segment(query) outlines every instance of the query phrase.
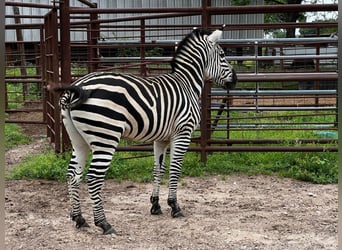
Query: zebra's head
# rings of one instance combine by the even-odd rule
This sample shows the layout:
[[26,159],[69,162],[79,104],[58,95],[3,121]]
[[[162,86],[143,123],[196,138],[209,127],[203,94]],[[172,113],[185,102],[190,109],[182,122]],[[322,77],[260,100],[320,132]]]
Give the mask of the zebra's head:
[[236,74],[232,67],[227,61],[224,53],[221,47],[216,42],[222,37],[222,30],[218,30],[211,32],[199,29],[194,29],[188,36],[184,38],[178,46],[174,57],[171,63],[172,68],[172,72],[183,72],[183,75],[193,74],[192,75],[191,79],[198,83],[203,84],[203,78],[213,80],[220,86],[226,89],[232,89],[235,87],[237,80]]
[[226,59],[225,54],[223,50],[216,42],[221,38],[222,34],[222,30],[216,30],[209,35],[204,37],[206,40],[206,46],[208,53],[207,59],[207,63],[205,69],[205,77],[214,81],[221,87],[228,89],[234,89],[237,82],[237,77],[235,72],[233,68]]

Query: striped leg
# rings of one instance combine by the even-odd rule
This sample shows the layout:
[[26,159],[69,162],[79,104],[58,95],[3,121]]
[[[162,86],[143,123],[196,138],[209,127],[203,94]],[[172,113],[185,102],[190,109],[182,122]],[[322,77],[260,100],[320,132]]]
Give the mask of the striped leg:
[[159,200],[160,182],[163,175],[165,171],[165,159],[167,147],[168,144],[165,142],[154,142],[154,169],[153,174],[154,178],[153,191],[150,200],[152,204],[151,211],[150,209],[151,214],[156,215],[163,213],[159,204]]
[[172,209],[171,213],[172,217],[185,217],[181,210],[177,202],[177,194],[178,180],[181,173],[181,169],[183,161],[184,156],[187,150],[190,143],[190,136],[186,134],[182,134],[176,138],[171,142],[170,151],[170,166],[169,187],[168,204]]
[[94,219],[95,225],[103,229],[103,234],[111,234],[116,232],[112,227],[107,221],[104,213],[102,197],[101,193],[104,183],[105,175],[110,165],[114,151],[110,152],[99,149],[100,150],[94,150],[91,163],[87,175],[87,180],[89,192],[93,203],[93,207]]
[[89,227],[82,215],[81,210],[79,195],[79,189],[82,178],[83,169],[85,165],[89,152],[89,146],[83,143],[83,146],[79,146],[79,144],[73,147],[72,157],[69,164],[67,174],[68,186],[68,190],[71,203],[72,207],[72,210],[70,214],[72,220],[76,222],[76,228]]
[[73,146],[72,158],[69,163],[67,173],[68,191],[72,209],[70,215],[72,220],[76,222],[76,227],[79,228],[83,227],[87,227],[88,225],[82,215],[81,211],[79,193],[79,188],[82,177],[83,170],[90,151],[90,149],[88,145],[75,127],[71,119],[69,111],[62,110],[63,122],[68,133]]

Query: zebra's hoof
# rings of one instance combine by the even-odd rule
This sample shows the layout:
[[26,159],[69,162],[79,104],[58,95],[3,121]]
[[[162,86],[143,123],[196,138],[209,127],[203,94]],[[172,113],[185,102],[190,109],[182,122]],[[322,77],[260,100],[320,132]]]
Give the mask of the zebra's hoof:
[[159,204],[159,197],[155,197],[151,196],[150,199],[151,204],[152,202],[152,206],[150,212],[153,215],[158,215],[162,214],[161,206]]
[[162,211],[160,205],[156,206],[154,204],[151,208],[150,213],[153,215],[158,215],[162,214]]
[[171,213],[172,218],[178,218],[185,217],[185,216],[181,209],[180,209],[176,211],[172,210]]
[[103,235],[114,234],[118,234],[112,227],[108,222],[104,221],[100,222],[102,223],[98,223],[95,225],[101,228],[102,228],[103,232]]
[[72,216],[72,220],[76,222],[76,227],[77,229],[85,227],[89,227],[89,225],[85,220],[82,215],[78,215],[76,216]]
[[171,208],[172,209],[171,211],[171,215],[174,219],[175,218],[185,217],[185,216],[182,211],[178,204],[176,199],[171,199],[169,197],[168,201],[168,204]]

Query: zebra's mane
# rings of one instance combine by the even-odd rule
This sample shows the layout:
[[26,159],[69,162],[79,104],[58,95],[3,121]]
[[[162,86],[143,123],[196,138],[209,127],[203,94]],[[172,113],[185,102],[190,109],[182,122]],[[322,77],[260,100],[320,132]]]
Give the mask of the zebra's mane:
[[184,47],[188,44],[189,40],[191,40],[195,37],[203,36],[205,35],[209,35],[213,32],[211,32],[207,30],[199,29],[195,29],[185,37],[179,44],[176,51],[174,56],[171,62],[172,72],[175,72],[177,65],[176,59],[178,54],[182,51]]

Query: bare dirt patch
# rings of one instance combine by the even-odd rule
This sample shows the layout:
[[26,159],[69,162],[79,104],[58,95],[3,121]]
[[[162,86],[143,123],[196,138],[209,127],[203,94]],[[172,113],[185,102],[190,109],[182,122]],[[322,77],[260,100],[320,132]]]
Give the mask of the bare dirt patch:
[[161,203],[164,214],[157,216],[150,215],[149,197],[151,192],[152,184],[126,182],[118,183],[110,180],[106,181],[103,193],[107,219],[121,235],[103,236],[100,229],[93,225],[91,205],[85,182],[81,188],[81,193],[84,215],[90,225],[89,228],[79,230],[74,227],[74,223],[68,218],[70,205],[68,200],[66,184],[53,181],[39,180],[6,180],[5,203],[5,243],[6,249],[150,249],[289,249],[337,249],[337,185],[318,185],[270,176],[212,176],[203,178],[182,178],[179,189],[179,201],[186,215],[184,219],[171,219],[170,210],[166,204],[167,186],[163,185],[161,191]]
[[[183,178],[180,183],[178,200],[187,217],[180,219],[171,219],[170,210],[166,203],[167,193],[167,186],[163,185],[161,191],[161,203],[164,214],[157,217],[149,214],[150,206],[149,199],[152,187],[151,183],[139,183],[106,181],[103,196],[107,219],[121,235],[102,236],[100,228],[94,227],[90,200],[85,182],[81,187],[81,195],[84,215],[91,227],[80,230],[76,229],[73,222],[69,219],[69,203],[66,184],[48,180],[6,180],[5,201],[5,249],[33,249],[37,250],[58,249],[174,249],[273,249],[277,250],[300,249],[337,249],[337,232],[338,196],[337,185],[319,185],[271,176],[242,176],[215,176],[199,178]],[[21,146],[6,152],[6,170],[14,167],[28,155],[44,152],[49,143],[46,139],[39,139],[28,145]],[[31,134],[42,132],[32,129]]]

